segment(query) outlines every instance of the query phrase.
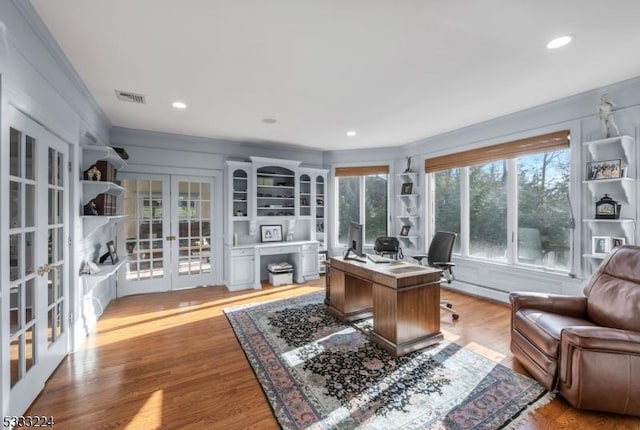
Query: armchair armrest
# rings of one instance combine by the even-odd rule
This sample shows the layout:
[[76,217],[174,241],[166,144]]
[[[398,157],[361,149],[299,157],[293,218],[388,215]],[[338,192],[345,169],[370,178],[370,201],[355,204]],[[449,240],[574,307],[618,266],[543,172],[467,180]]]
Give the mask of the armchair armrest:
[[522,308],[531,308],[543,311],[582,318],[585,318],[587,313],[587,298],[579,296],[571,296],[530,292],[512,292],[509,296],[513,314]]
[[[599,357],[610,352],[612,356],[620,357],[626,355],[636,356],[636,359],[640,358],[640,332],[604,327],[575,326],[564,329],[561,334],[560,357],[560,380],[566,384],[570,384],[572,367],[578,365],[574,362],[573,353],[577,350],[582,351],[581,355],[585,361],[591,353],[595,353]],[[602,377],[606,378],[609,372],[617,372],[621,371],[614,364],[613,368],[597,366]]]
[[605,327],[576,326],[567,328],[562,331],[561,341],[563,346],[569,344],[582,349],[592,349],[604,352],[610,351],[617,353],[628,353],[640,355],[640,332],[631,331]]

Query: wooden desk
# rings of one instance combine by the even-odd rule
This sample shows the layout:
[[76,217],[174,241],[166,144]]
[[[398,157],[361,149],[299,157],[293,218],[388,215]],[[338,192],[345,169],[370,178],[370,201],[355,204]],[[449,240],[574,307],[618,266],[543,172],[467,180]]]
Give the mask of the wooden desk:
[[402,262],[393,262],[389,264],[362,263],[357,261],[338,258],[330,258],[330,281],[327,285],[328,311],[342,321],[351,321],[373,316],[374,328],[370,335],[372,340],[395,356],[400,356],[440,342],[443,338],[440,328],[440,284],[441,270]]

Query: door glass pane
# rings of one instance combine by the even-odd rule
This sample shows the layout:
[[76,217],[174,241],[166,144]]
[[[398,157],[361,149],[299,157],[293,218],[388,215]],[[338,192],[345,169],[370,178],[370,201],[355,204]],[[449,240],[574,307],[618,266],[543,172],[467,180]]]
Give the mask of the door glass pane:
[[35,249],[34,232],[26,232],[25,235],[25,276],[31,274],[35,272],[35,266],[34,268],[35,260]]
[[56,211],[57,216],[56,219],[56,223],[61,224],[63,223],[63,212],[64,208],[62,203],[64,197],[63,193],[65,193],[61,190],[58,190],[56,194],[57,194]]
[[55,150],[51,148],[49,148],[48,153],[48,184],[53,185],[55,184],[56,177],[57,173],[56,166],[56,157]]
[[62,335],[64,330],[63,323],[63,314],[64,316],[63,310],[64,302],[59,302],[56,308],[56,315],[55,334],[55,338],[58,339]]
[[22,255],[22,249],[21,245],[22,235],[20,234],[11,234],[10,237],[10,249],[10,281],[14,281],[22,277],[21,263]]
[[28,179],[35,180],[35,139],[27,135],[26,138],[26,156],[25,177]]
[[10,288],[10,335],[14,335],[17,331],[21,329],[22,327],[21,311],[23,306],[22,301],[22,290],[21,285],[15,285]]
[[34,344],[35,338],[35,327],[34,325],[25,331],[25,369],[27,373],[30,370],[34,363],[35,355],[35,348]]
[[27,281],[25,285],[25,324],[29,323],[35,319],[35,279],[33,278]]
[[[460,179],[461,169],[456,168],[445,171],[438,172],[433,174],[435,185],[434,191],[435,195],[435,231],[445,231],[457,233],[459,239],[461,226],[460,185]],[[455,240],[453,252],[460,253],[461,245],[461,239]]]
[[211,191],[210,189],[211,187],[209,183],[201,183],[200,186],[200,199],[203,200],[211,200]]
[[12,340],[11,339],[10,348],[10,372],[11,386],[13,387],[20,379],[20,365],[19,367],[20,359],[20,343],[22,339],[22,336],[19,336]]
[[10,228],[18,228],[22,226],[22,218],[21,213],[22,207],[21,182],[10,181],[9,186],[10,190],[10,202],[9,206],[10,216],[9,220],[10,222]]
[[53,229],[48,229],[48,256],[47,260],[48,264],[52,264],[55,260],[54,259],[54,251],[55,237],[54,239],[55,230]]
[[57,245],[56,262],[61,261],[64,259],[64,238],[63,236],[64,232],[63,227],[59,227],[57,230],[56,237]]
[[10,169],[9,171],[10,175],[19,177],[21,174],[21,147],[22,133],[16,129],[10,128]]
[[55,274],[56,270],[52,270],[47,273],[48,285],[47,289],[48,293],[47,295],[48,297],[48,302],[47,300],[48,305],[52,305],[55,301],[57,294],[57,286],[56,282],[57,280]]
[[25,227],[31,227],[35,226],[35,185],[29,184],[25,184]]
[[55,195],[56,191],[56,190],[51,188],[49,189],[48,190],[48,224],[50,225],[55,223],[56,215],[56,204],[57,200]]
[[55,318],[54,311],[55,307],[53,307],[48,310],[47,315],[47,343],[49,344],[53,343],[54,339],[54,332],[53,330]]
[[470,233],[469,237],[470,255],[485,258],[506,261],[507,235],[506,161],[505,160],[469,167],[470,199]]
[[63,174],[64,164],[63,154],[61,152],[57,152],[57,161],[56,165],[57,179],[57,185],[61,187],[64,186],[63,180],[64,176]]

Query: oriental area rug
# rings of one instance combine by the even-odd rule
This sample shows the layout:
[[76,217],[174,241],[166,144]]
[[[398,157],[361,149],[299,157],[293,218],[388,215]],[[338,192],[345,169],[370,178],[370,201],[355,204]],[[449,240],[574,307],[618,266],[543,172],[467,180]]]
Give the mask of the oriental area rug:
[[397,358],[370,341],[367,334],[372,323],[362,322],[351,325],[343,323],[327,313],[324,303],[324,291],[287,299],[228,308],[225,312],[281,426],[286,429],[490,429],[515,428],[529,412],[551,400],[553,396],[535,381],[493,361],[446,340],[435,346]]

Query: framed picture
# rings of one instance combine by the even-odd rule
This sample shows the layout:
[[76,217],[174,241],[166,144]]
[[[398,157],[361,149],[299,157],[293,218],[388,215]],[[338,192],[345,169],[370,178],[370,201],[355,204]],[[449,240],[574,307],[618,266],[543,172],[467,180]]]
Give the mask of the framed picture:
[[592,254],[597,255],[606,255],[611,251],[612,247],[612,238],[605,236],[592,236]]
[[408,236],[411,226],[409,225],[405,225],[401,228],[400,235],[401,236]]
[[412,193],[412,189],[413,183],[408,182],[402,184],[401,194],[404,195],[408,195]]
[[611,238],[612,242],[611,245],[612,249],[626,244],[626,238],[624,237],[613,237]]
[[107,248],[111,261],[114,265],[119,261],[119,257],[118,257],[114,242],[109,240],[106,244]]
[[282,241],[282,225],[260,225],[261,233],[261,242],[278,242]]
[[615,159],[613,160],[599,161],[587,162],[587,170],[586,174],[587,180],[598,180],[607,179],[618,178],[622,177],[621,159]]

